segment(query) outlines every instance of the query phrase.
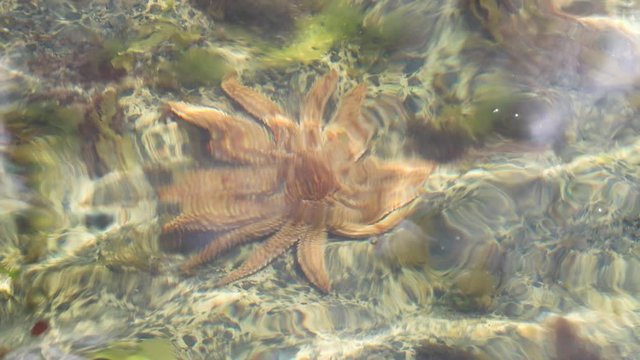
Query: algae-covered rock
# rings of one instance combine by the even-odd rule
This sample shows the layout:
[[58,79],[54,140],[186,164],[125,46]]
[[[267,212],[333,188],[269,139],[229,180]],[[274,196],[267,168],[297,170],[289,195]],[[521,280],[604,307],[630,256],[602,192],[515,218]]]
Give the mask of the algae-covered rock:
[[134,54],[139,53],[147,53],[155,49],[162,44],[166,42],[170,42],[176,46],[184,48],[193,43],[201,38],[200,33],[182,28],[176,24],[168,20],[161,19],[157,19],[146,24],[142,25],[137,29],[137,33],[134,39],[129,43],[125,52]]
[[295,63],[307,64],[320,59],[338,42],[348,40],[356,35],[361,27],[364,14],[359,6],[340,0],[332,0],[323,6],[322,10],[317,14],[300,18],[296,23],[296,32],[289,45],[282,48],[275,47],[267,51],[261,62],[264,66],[273,67],[285,66]]
[[423,266],[428,263],[429,255],[429,245],[428,240],[425,234],[419,226],[410,221],[403,221],[398,227],[374,240],[375,252],[381,259],[391,267],[402,266],[407,266],[412,267]]
[[155,81],[156,85],[162,88],[175,88],[205,86],[213,87],[217,85],[224,75],[230,71],[230,66],[224,58],[211,49],[192,47],[183,53],[174,61],[165,61],[159,64],[159,73]]
[[135,34],[127,43],[124,50],[120,51],[111,61],[112,65],[116,68],[123,69],[128,72],[132,71],[136,63],[140,58],[151,57],[156,53],[161,46],[167,46],[176,50],[183,50],[203,37],[198,30],[190,28],[184,29],[171,21],[160,18],[158,18],[140,26],[135,30]]
[[472,311],[486,311],[491,306],[495,290],[497,286],[497,280],[492,274],[484,270],[466,270],[457,276],[453,282],[452,290],[449,294],[450,304],[459,311],[467,312]]
[[224,75],[228,70],[229,66],[222,57],[206,49],[196,48],[191,48],[184,53],[174,67],[176,75],[180,82],[186,85],[210,85],[221,80]]

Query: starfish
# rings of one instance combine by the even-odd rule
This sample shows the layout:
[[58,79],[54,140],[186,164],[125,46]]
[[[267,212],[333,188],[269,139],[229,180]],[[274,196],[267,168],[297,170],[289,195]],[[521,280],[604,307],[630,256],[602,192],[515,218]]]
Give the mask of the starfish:
[[255,273],[292,247],[297,247],[297,261],[305,276],[315,287],[324,292],[330,292],[331,282],[326,270],[324,252],[329,233],[346,238],[365,238],[388,231],[410,215],[424,190],[422,185],[434,168],[434,163],[419,161],[391,161],[370,155],[369,146],[375,131],[374,124],[360,116],[360,109],[367,91],[364,84],[356,85],[340,100],[330,122],[323,121],[326,106],[337,85],[337,71],[330,71],[313,85],[302,104],[299,121],[295,121],[276,104],[258,92],[242,85],[235,76],[226,77],[221,84],[224,92],[255,119],[251,120],[241,116],[235,116],[216,108],[192,105],[181,102],[168,102],[169,110],[179,118],[210,132],[209,151],[212,158],[230,164],[191,171],[178,176],[175,182],[158,190],[159,199],[165,203],[174,203],[180,206],[181,214],[164,224],[161,231],[166,234],[198,232],[212,232],[212,240],[182,265],[182,270],[187,272],[233,248],[252,241],[265,240],[239,267],[219,279],[215,286],[223,286]]

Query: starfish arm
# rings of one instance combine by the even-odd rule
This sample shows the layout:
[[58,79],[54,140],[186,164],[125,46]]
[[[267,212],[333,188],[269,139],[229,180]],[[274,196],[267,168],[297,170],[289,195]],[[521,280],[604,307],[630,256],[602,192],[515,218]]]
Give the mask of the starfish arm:
[[332,231],[345,236],[366,236],[386,231],[412,212],[413,206],[424,192],[423,183],[435,167],[430,163],[421,163],[414,164],[403,162],[383,161],[374,157],[367,157],[353,167],[345,178],[343,186],[332,196],[329,220]]
[[271,161],[277,153],[275,144],[267,129],[256,123],[245,119],[234,117],[220,110],[208,107],[191,105],[181,102],[168,102],[169,107],[172,112],[185,121],[208,130],[211,134],[211,140],[209,144],[209,151],[214,158],[224,161],[243,164],[261,164]]
[[266,219],[241,227],[231,230],[216,238],[201,251],[182,264],[181,269],[184,272],[189,272],[194,268],[202,264],[212,260],[221,254],[233,248],[246,243],[259,240],[261,237],[272,233],[282,225],[284,220],[278,216],[274,218]]
[[296,125],[280,107],[268,98],[256,91],[250,88],[243,86],[235,75],[226,77],[221,84],[222,88],[228,96],[234,100],[249,113],[262,122],[271,129],[277,139],[289,133],[292,128]]
[[343,179],[343,184],[340,190],[334,194],[334,198],[346,205],[356,208],[369,209],[373,215],[386,213],[412,200],[423,193],[423,184],[434,168],[434,164],[429,162],[386,161],[371,156],[363,159],[349,169]]
[[281,180],[279,165],[264,165],[257,167],[222,167],[206,169],[201,169],[175,175],[173,185],[162,187],[157,191],[159,199],[164,202],[180,202],[186,196],[194,195],[206,197],[224,194],[245,195],[264,195],[272,193],[278,189]]
[[319,147],[321,143],[321,135],[322,121],[326,105],[330,97],[335,90],[337,83],[338,76],[337,71],[333,70],[317,81],[315,83],[307,95],[303,105],[301,113],[302,123],[302,130],[304,137],[304,141],[306,148],[310,149]]
[[290,224],[285,224],[281,229],[269,238],[245,260],[241,266],[216,282],[216,287],[220,287],[236,281],[240,279],[248,276],[262,269],[291,247],[296,244],[305,230],[302,227]]
[[324,136],[329,153],[329,156],[340,159],[344,161],[353,161],[358,159],[367,150],[369,142],[375,131],[375,124],[361,117],[360,109],[367,91],[366,85],[360,84],[354,88],[342,99],[334,116],[324,130]]
[[327,234],[325,229],[308,230],[300,240],[297,247],[298,262],[307,279],[314,285],[323,292],[328,293],[331,286],[329,277],[326,270],[324,257],[327,240]]
[[332,209],[328,222],[329,231],[340,236],[354,238],[364,238],[380,234],[389,231],[413,213],[415,206],[419,203],[419,197],[384,215],[376,221],[372,223],[363,222],[363,214],[358,210],[347,207],[337,203]]
[[162,229],[163,233],[199,231],[221,231],[244,225],[251,222],[266,218],[273,214],[282,214],[286,206],[284,193],[279,193],[272,196],[257,198],[252,197],[244,198],[226,194],[215,197],[204,197],[196,195],[185,196],[181,202],[181,215],[166,223]]

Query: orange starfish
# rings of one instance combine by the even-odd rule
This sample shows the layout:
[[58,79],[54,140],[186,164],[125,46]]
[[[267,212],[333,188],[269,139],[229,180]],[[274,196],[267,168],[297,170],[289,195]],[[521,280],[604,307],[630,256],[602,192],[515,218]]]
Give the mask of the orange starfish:
[[163,225],[163,233],[205,231],[214,232],[216,236],[204,249],[184,263],[183,270],[188,271],[234,247],[267,237],[263,244],[239,267],[220,279],[216,286],[222,286],[255,273],[296,244],[298,262],[307,279],[321,291],[330,292],[331,283],[325,267],[324,251],[328,232],[344,237],[363,238],[386,232],[410,214],[423,191],[422,184],[435,167],[433,163],[383,160],[368,154],[368,147],[375,130],[375,126],[360,116],[360,110],[366,91],[365,85],[358,85],[342,98],[332,119],[324,125],[323,118],[326,104],[336,88],[338,77],[334,70],[314,84],[303,103],[300,122],[293,121],[280,107],[259,93],[240,84],[235,77],[227,77],[222,84],[223,90],[259,122],[230,115],[218,109],[177,102],[169,103],[170,110],[180,118],[209,131],[211,135],[209,150],[213,158],[233,164],[233,167],[218,167],[187,172],[178,178],[175,185],[164,187],[158,191],[160,201],[180,204],[182,214]]

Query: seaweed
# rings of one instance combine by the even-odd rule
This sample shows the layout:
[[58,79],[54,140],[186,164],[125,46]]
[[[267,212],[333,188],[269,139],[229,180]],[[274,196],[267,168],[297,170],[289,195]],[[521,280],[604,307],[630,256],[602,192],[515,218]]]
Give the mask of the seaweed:
[[48,135],[54,135],[67,136],[76,133],[79,125],[82,121],[82,114],[79,109],[73,106],[63,106],[53,101],[45,101],[37,100],[21,104],[7,112],[3,115],[6,128],[14,136],[16,144],[23,144],[37,137]]
[[230,70],[230,66],[223,57],[217,54],[213,50],[204,48],[192,47],[186,51],[175,61],[165,61],[160,63],[158,67],[158,73],[155,81],[155,85],[161,88],[174,89],[185,87],[211,86],[219,82]]

